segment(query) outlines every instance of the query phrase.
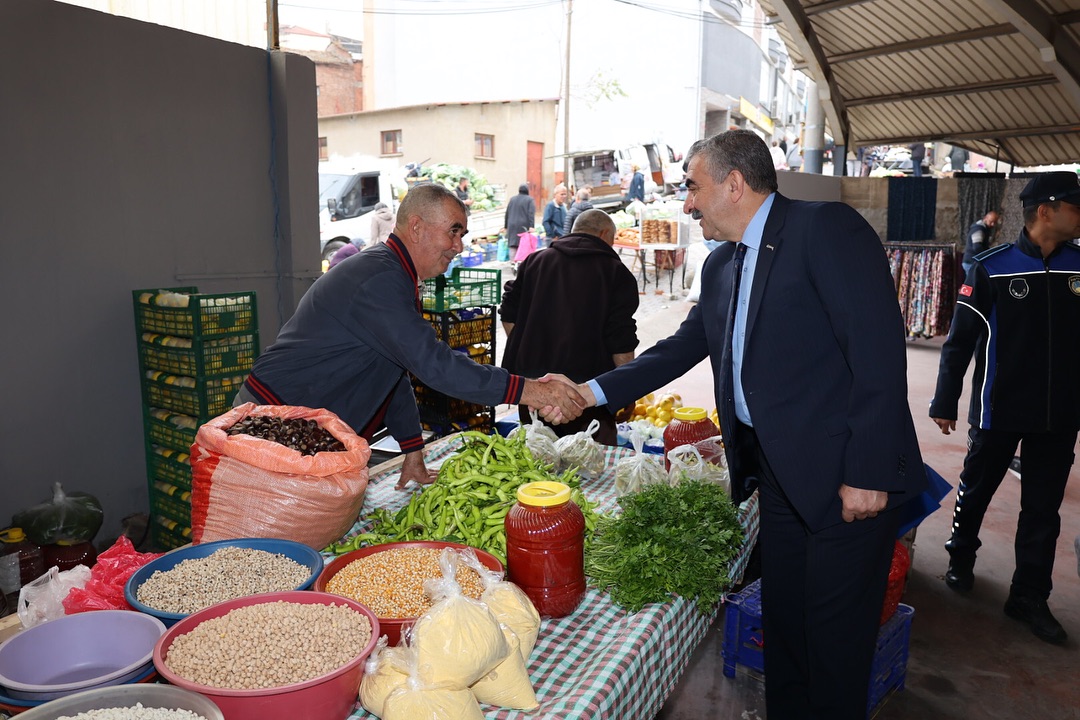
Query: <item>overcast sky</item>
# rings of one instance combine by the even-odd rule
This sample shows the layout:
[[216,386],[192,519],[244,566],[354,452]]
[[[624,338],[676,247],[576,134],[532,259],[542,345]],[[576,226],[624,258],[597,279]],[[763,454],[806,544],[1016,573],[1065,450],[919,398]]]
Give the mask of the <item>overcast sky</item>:
[[[377,104],[384,107],[425,103],[560,97],[565,56],[566,4],[561,0],[378,0],[378,16],[365,17],[362,0],[291,0],[279,3],[280,22],[362,39],[365,20],[377,22],[379,48],[365,48],[366,60],[393,65],[394,87],[376,84]],[[571,146],[575,149],[607,147],[661,139],[682,153],[696,137],[693,109],[697,97],[698,3],[693,0],[575,0],[573,5],[571,73]],[[614,100],[586,99],[595,92],[597,78],[616,81],[629,97]],[[562,126],[556,132],[561,147]]]

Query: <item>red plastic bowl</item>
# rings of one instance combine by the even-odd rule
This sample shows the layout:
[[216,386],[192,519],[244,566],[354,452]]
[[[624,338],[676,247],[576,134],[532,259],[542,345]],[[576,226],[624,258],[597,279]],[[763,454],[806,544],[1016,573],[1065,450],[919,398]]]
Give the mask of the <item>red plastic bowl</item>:
[[[326,587],[330,579],[346,566],[359,559],[390,550],[406,548],[428,548],[441,549],[449,547],[458,550],[472,549],[482,564],[489,569],[500,572],[504,571],[502,563],[493,555],[483,550],[452,542],[434,541],[406,541],[369,546],[345,554],[328,563],[316,579],[312,589],[318,592],[326,593]],[[416,616],[409,618],[378,618],[382,634],[387,635],[389,647],[397,646],[403,629],[411,626],[417,620]]]
[[[351,714],[356,702],[366,659],[374,647],[380,632],[380,624],[372,611],[362,604],[350,599],[328,593],[305,591],[288,591],[250,596],[217,604],[186,617],[170,628],[160,639],[154,648],[153,661],[160,675],[173,685],[199,693],[214,701],[228,720],[294,720],[298,718],[318,718],[322,720],[343,720]],[[274,688],[248,690],[216,688],[192,682],[173,673],[164,661],[174,640],[207,620],[222,616],[236,608],[277,601],[308,604],[345,604],[368,617],[372,627],[371,639],[359,654],[346,664],[325,675],[303,682]]]

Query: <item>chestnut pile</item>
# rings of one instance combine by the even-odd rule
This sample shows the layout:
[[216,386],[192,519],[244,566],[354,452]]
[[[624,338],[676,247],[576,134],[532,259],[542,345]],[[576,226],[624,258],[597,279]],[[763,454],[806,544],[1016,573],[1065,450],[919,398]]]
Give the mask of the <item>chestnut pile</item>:
[[244,434],[276,442],[299,452],[303,455],[314,455],[320,452],[337,452],[346,450],[344,444],[328,432],[320,427],[316,421],[300,419],[283,419],[278,417],[260,416],[248,416],[235,424],[226,431],[229,436]]

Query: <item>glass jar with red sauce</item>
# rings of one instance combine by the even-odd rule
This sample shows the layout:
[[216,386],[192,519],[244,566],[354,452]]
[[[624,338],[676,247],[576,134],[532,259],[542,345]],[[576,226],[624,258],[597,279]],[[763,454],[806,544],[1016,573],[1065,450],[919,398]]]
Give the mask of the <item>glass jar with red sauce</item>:
[[672,419],[663,432],[665,468],[670,469],[668,454],[670,450],[683,445],[691,444],[720,435],[720,430],[709,418],[704,408],[688,407],[682,407],[674,410]]
[[585,520],[580,508],[572,501],[570,488],[566,484],[549,481],[526,483],[517,490],[517,502],[506,515],[505,524],[507,539],[507,568],[509,580],[519,586],[531,600],[541,616],[547,618],[565,617],[574,611],[585,594],[584,555]]

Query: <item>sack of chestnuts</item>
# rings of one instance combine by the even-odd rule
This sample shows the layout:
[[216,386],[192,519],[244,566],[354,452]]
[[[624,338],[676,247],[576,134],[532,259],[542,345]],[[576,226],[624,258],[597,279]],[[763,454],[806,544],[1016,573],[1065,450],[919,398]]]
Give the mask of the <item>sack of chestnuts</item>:
[[362,505],[368,479],[367,463],[371,453],[368,443],[330,410],[291,406],[259,406],[249,403],[238,406],[200,426],[191,453],[192,477],[192,541],[196,543],[243,537],[274,537],[296,540],[319,550],[344,536],[351,528]]

